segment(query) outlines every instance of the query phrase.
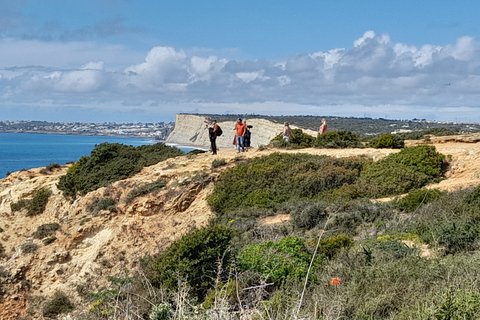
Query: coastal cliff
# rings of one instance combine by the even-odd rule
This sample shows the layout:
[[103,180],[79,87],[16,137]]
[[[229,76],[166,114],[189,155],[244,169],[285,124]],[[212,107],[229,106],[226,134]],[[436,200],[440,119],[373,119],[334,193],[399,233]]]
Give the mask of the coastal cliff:
[[[176,114],[175,127],[166,140],[166,143],[170,143],[182,145],[189,145],[206,148],[210,147],[210,143],[206,126],[209,121],[208,116],[188,114]],[[260,145],[266,145],[277,135],[283,131],[283,124],[263,119],[251,119],[246,118],[247,124],[254,126],[250,130],[252,134],[251,142],[251,146],[256,148]],[[223,129],[223,135],[217,138],[217,146],[220,148],[231,148],[235,133],[234,131],[235,121],[225,121],[217,123]],[[310,135],[316,136],[317,133],[311,130],[307,130],[300,128]],[[292,129],[299,128],[295,126],[291,126]]]

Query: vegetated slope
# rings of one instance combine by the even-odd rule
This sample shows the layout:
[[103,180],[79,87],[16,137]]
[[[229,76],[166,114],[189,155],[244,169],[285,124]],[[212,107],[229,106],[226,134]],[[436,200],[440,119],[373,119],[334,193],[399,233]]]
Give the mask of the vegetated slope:
[[[207,204],[206,197],[213,189],[213,182],[221,171],[241,160],[233,150],[221,150],[217,158],[205,153],[195,156],[183,156],[166,160],[146,168],[134,176],[80,196],[72,202],[64,198],[56,186],[60,177],[66,173],[69,166],[63,166],[45,174],[36,169],[14,173],[0,181],[0,237],[4,255],[0,262],[2,291],[6,293],[0,305],[0,318],[7,318],[17,312],[22,313],[29,307],[36,308],[32,299],[25,303],[25,295],[31,294],[47,299],[58,289],[73,297],[78,296],[81,289],[87,287],[93,291],[108,283],[108,276],[126,277],[132,270],[137,270],[139,258],[149,254],[154,255],[187,232],[206,226],[213,213]],[[451,156],[451,165],[445,180],[430,186],[445,190],[449,190],[478,185],[480,181],[480,145],[463,143],[435,144],[437,151]],[[377,160],[399,150],[375,149],[318,149],[249,151],[240,156],[244,158],[257,157],[275,152],[294,153],[303,153],[341,157],[364,155]],[[43,214],[27,217],[24,211],[12,212],[9,205],[23,199],[32,199],[38,190],[46,189],[53,191]],[[56,222],[61,227],[44,238],[36,238],[34,234],[45,226]],[[212,160],[221,158],[229,165],[212,170]],[[165,180],[165,187],[155,189],[154,184]],[[43,241],[53,237],[57,238],[53,242]],[[30,243],[38,246],[34,251]],[[154,191],[143,193],[151,187]]]

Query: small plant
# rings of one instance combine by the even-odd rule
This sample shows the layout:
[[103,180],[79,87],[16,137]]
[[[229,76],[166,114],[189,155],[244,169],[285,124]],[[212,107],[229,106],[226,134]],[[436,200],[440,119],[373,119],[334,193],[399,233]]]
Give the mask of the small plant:
[[213,169],[223,166],[225,166],[227,164],[225,159],[217,159],[213,160],[211,167]]
[[416,189],[411,191],[404,197],[395,201],[394,203],[397,208],[403,211],[410,212],[414,211],[422,205],[426,204],[434,200],[439,198],[442,194],[441,190],[435,189]]
[[28,241],[23,243],[22,242],[21,249],[22,253],[26,254],[35,252],[38,248],[38,245],[30,241]]
[[117,202],[112,198],[97,198],[89,204],[86,208],[89,211],[94,215],[96,215],[102,210],[106,210],[112,212],[116,212],[116,206]]
[[45,238],[45,237],[53,235],[55,232],[56,231],[60,229],[60,225],[57,223],[50,223],[48,224],[44,224],[38,227],[37,229],[32,235],[34,238],[39,239]]
[[125,198],[125,202],[129,203],[135,198],[141,196],[158,191],[166,186],[167,182],[165,179],[161,178],[156,181],[140,187],[134,189],[129,192]]
[[52,193],[50,190],[42,189],[40,189],[31,200],[26,200],[28,201],[26,207],[27,211],[26,215],[28,216],[32,216],[37,215],[43,213],[45,209],[48,202],[49,198]]
[[56,163],[51,163],[44,168],[40,170],[40,173],[45,174],[47,174],[53,171],[55,170],[53,169],[57,169],[61,168],[60,164]]
[[21,210],[25,208],[29,205],[30,201],[31,200],[25,199],[20,199],[19,201],[10,203],[10,207],[12,212],[16,212]]
[[168,320],[173,319],[174,315],[172,311],[172,306],[168,303],[164,303],[157,305],[153,306],[149,315],[149,320]]
[[302,239],[298,237],[285,237],[278,242],[269,241],[264,243],[250,246],[241,251],[238,258],[239,262],[239,266],[241,270],[252,270],[266,277],[271,281],[282,283],[290,279],[295,279],[299,280],[304,278],[307,274],[307,270],[310,263],[311,257]]
[[0,243],[0,258],[3,258],[5,255],[5,250],[4,246]]
[[392,134],[384,134],[372,140],[369,144],[370,147],[377,148],[387,148],[400,149],[404,147],[404,140],[399,137],[399,136]]
[[339,234],[334,236],[321,240],[318,247],[320,253],[324,254],[327,258],[331,259],[343,248],[347,248],[353,245],[354,243],[353,239],[343,234]]
[[57,239],[55,236],[50,236],[52,237],[48,237],[42,240],[45,245],[47,245],[53,242]]
[[61,291],[56,291],[51,299],[52,300],[47,301],[43,308],[43,316],[51,318],[57,318],[58,315],[62,314],[67,313],[74,310],[74,306],[73,304],[65,293]]

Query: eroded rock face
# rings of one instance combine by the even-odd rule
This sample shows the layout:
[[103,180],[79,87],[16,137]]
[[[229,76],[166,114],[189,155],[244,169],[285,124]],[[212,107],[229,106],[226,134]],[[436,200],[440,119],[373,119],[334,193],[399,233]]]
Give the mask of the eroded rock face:
[[[183,114],[177,114],[175,122],[175,128],[168,137],[166,143],[173,143],[183,145],[191,145],[208,148],[210,145],[208,131],[205,127],[208,122],[206,117],[197,115]],[[271,121],[263,119],[246,119],[248,125],[254,126],[250,130],[252,134],[251,141],[251,146],[256,148],[260,145],[266,145],[277,135],[283,131],[283,124],[275,123]],[[217,145],[220,149],[225,148],[233,148],[233,141],[235,134],[235,121],[226,121],[217,123],[223,129],[223,135],[217,138]],[[315,131],[302,129],[305,132],[313,136],[318,135]],[[293,129],[298,127],[290,126]]]
[[[207,225],[212,213],[205,200],[213,186],[214,175],[205,172],[200,179],[196,168],[192,173],[186,166],[195,160],[184,156],[146,168],[134,177],[114,183],[108,187],[99,189],[74,200],[65,198],[56,186],[61,176],[66,173],[68,165],[50,174],[40,174],[40,168],[12,174],[0,181],[0,227],[4,230],[0,234],[1,243],[5,250],[5,256],[0,259],[0,278],[4,297],[16,295],[17,299],[3,299],[0,303],[0,310],[9,310],[14,314],[20,315],[27,306],[24,294],[50,297],[56,290],[62,290],[72,297],[77,295],[76,288],[88,281],[99,287],[108,284],[108,276],[115,276],[127,270],[136,271],[140,257],[161,252],[173,241],[190,231]],[[10,204],[21,199],[31,199],[40,188],[53,191],[44,213],[34,216],[27,217],[25,211],[11,212]],[[155,181],[161,177],[169,182],[167,186],[157,192],[138,197],[126,202],[126,197],[131,190]],[[57,238],[50,243],[32,236],[40,225],[58,223],[61,227],[51,235]],[[89,212],[88,205],[100,198],[112,198],[117,202],[116,211]],[[26,243],[37,247],[26,253],[21,247]]]

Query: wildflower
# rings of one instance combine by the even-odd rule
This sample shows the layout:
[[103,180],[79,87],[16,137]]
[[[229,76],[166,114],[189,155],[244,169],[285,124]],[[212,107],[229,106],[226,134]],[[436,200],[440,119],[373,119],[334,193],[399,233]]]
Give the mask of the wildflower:
[[332,278],[331,283],[330,281],[331,285],[335,285],[336,286],[341,284],[341,278]]

